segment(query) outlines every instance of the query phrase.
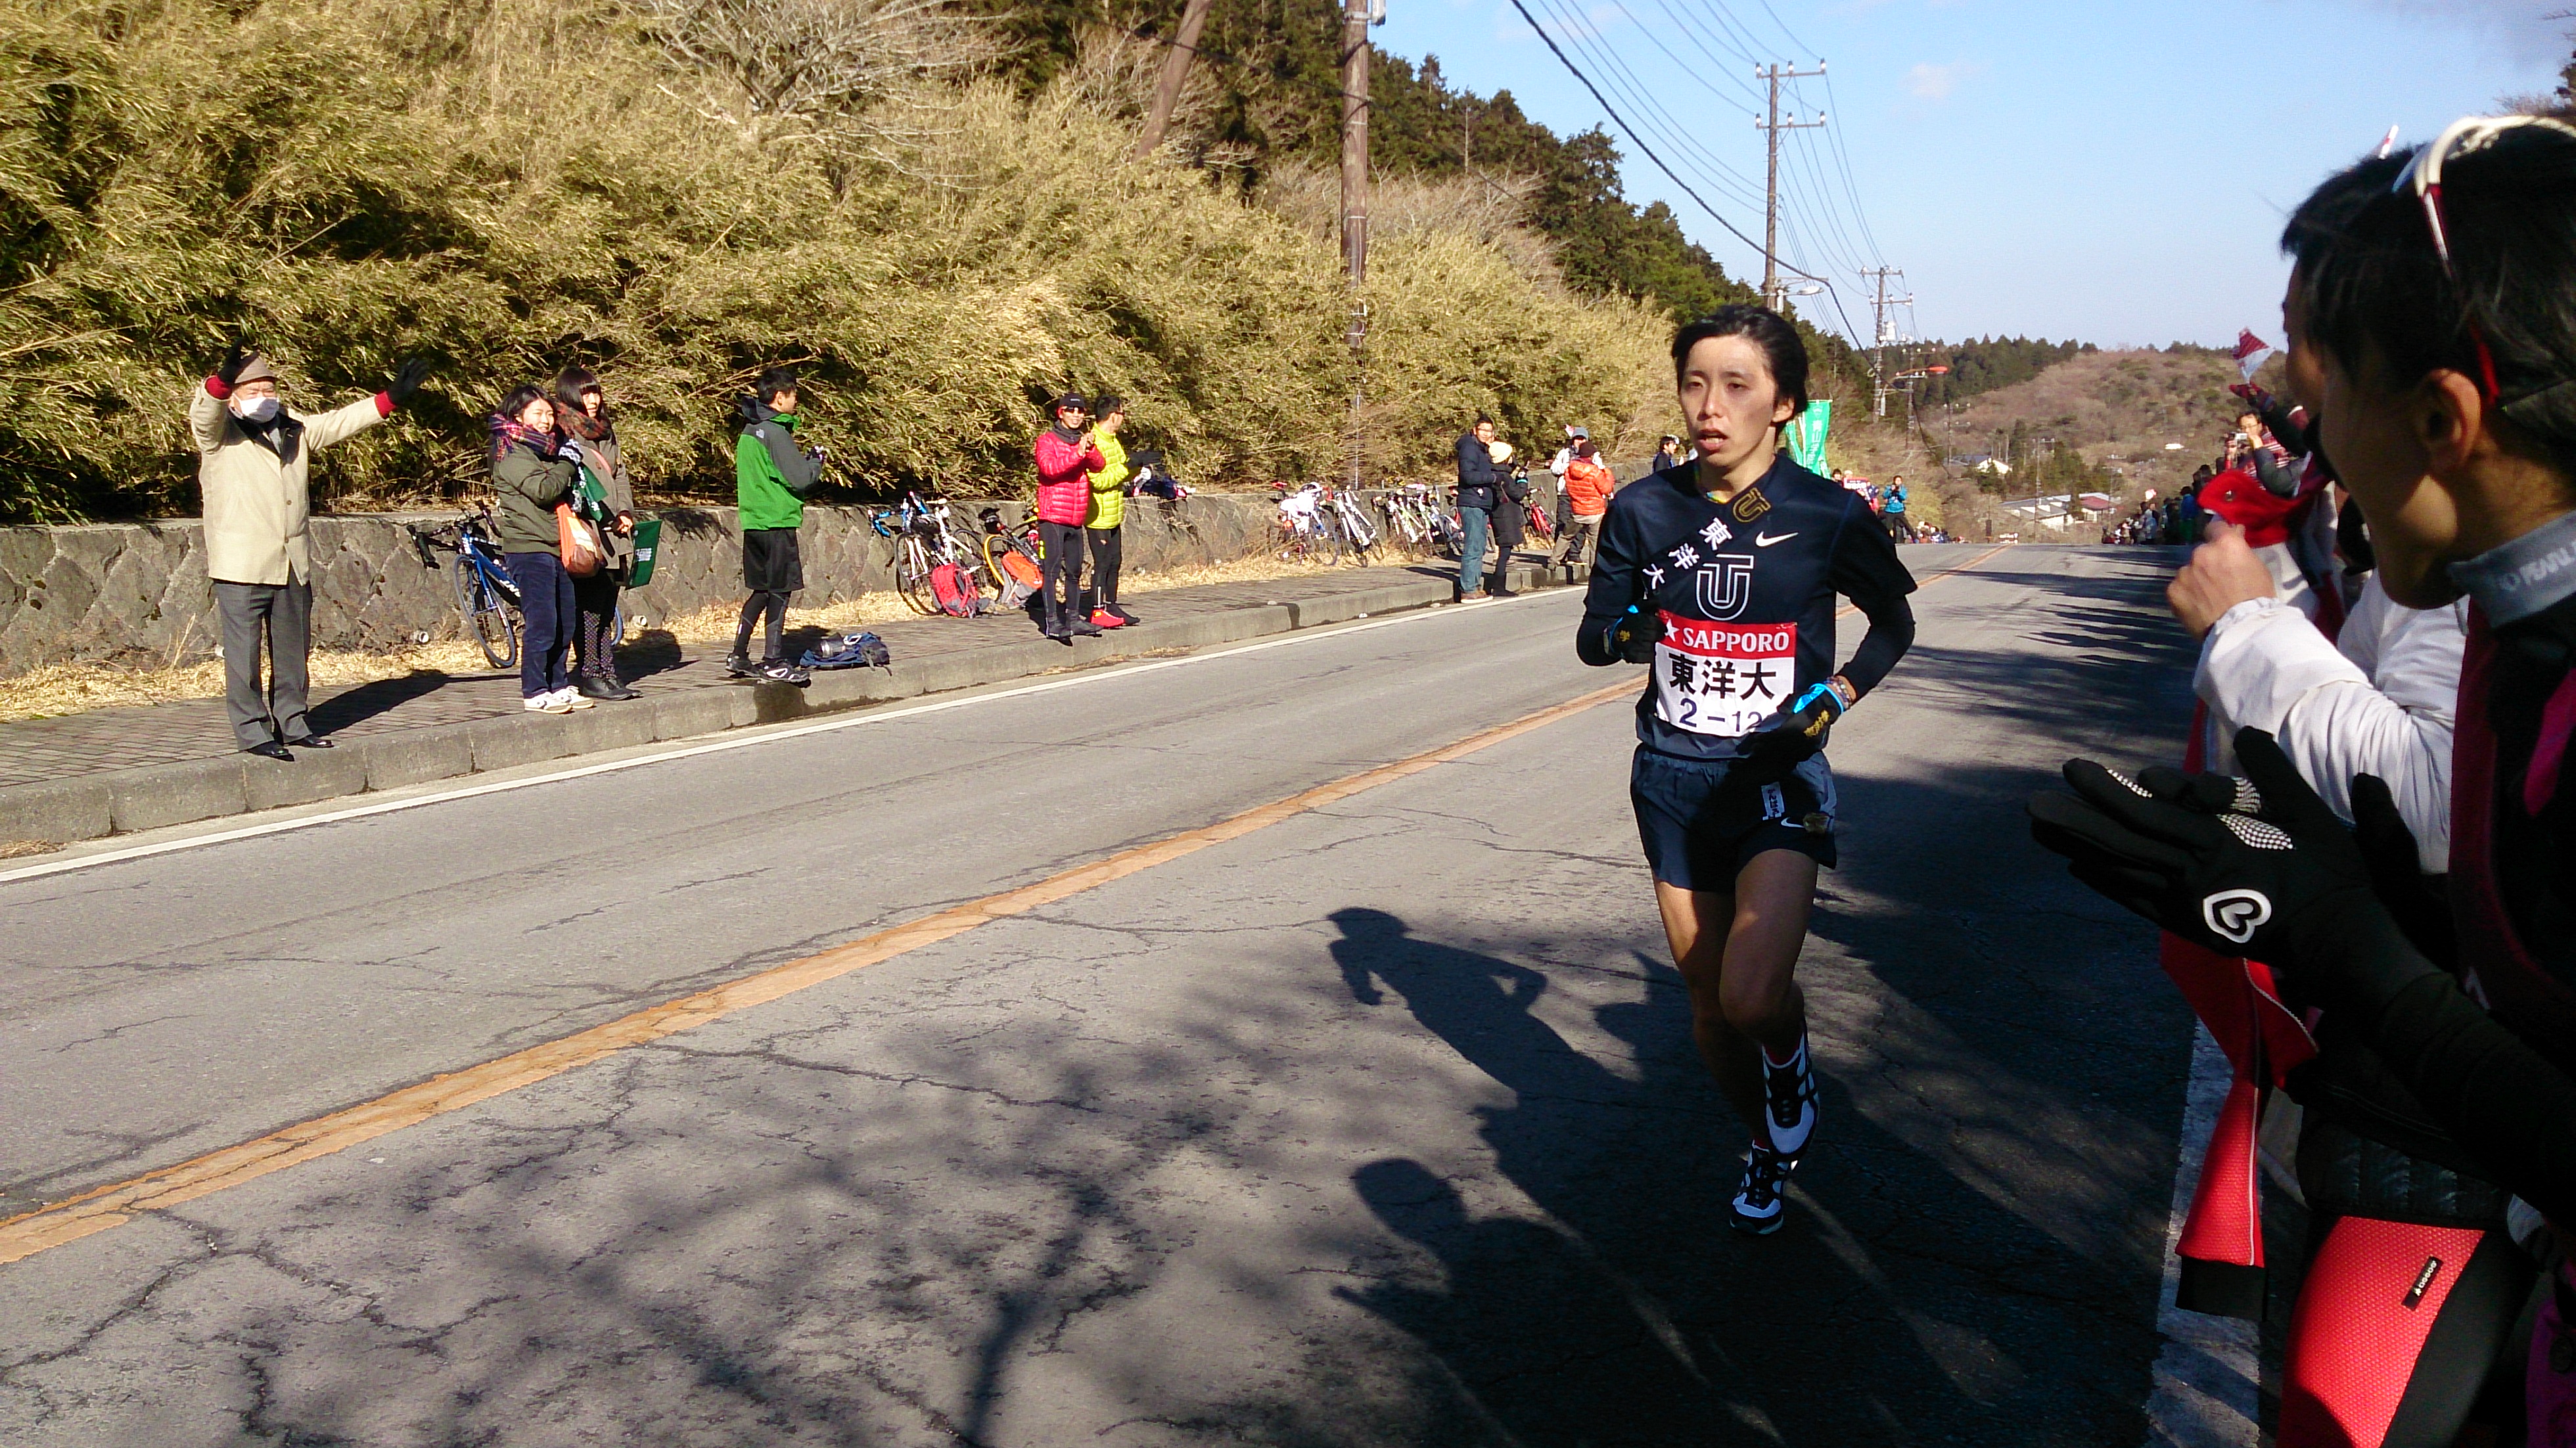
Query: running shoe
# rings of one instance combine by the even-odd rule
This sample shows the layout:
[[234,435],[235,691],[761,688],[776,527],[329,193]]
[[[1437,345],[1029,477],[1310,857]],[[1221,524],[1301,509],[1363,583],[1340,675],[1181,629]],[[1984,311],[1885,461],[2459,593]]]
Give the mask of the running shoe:
[[552,714],[563,714],[571,712],[570,707],[555,693],[551,691],[523,698],[523,708],[528,711]]
[[1104,630],[1119,628],[1125,626],[1126,620],[1105,609],[1099,609],[1090,614],[1090,622],[1094,627]]
[[759,678],[759,666],[745,654],[736,653],[727,657],[724,665],[726,674],[733,678]]
[[1771,1147],[1794,1163],[1809,1141],[1818,1116],[1818,1096],[1812,1073],[1807,1040],[1803,1032],[1796,1051],[1788,1065],[1773,1065],[1766,1050],[1762,1052],[1764,1094]]
[[759,665],[754,676],[763,681],[783,683],[802,687],[810,682],[810,672],[804,668],[781,658],[766,659]]
[[596,707],[594,701],[581,695],[577,689],[569,687],[553,691],[553,697],[564,706],[567,711],[590,709]]
[[1069,625],[1068,633],[1073,636],[1082,637],[1101,637],[1104,631],[1100,626],[1078,617]]
[[1783,1219],[1783,1192],[1793,1164],[1790,1159],[1757,1142],[1749,1147],[1743,1177],[1729,1208],[1730,1225],[1739,1232],[1755,1236],[1768,1235],[1778,1230]]
[[1118,618],[1122,624],[1133,624],[1137,621],[1135,617],[1121,605],[1116,603],[1112,603],[1106,606],[1106,611]]

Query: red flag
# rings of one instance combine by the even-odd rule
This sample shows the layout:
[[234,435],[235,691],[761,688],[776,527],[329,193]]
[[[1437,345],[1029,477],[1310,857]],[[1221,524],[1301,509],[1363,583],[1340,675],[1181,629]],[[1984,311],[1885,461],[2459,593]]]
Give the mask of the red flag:
[[2249,330],[2242,329],[2232,355],[2245,379],[2250,382],[2260,364],[2258,358],[2274,349]]

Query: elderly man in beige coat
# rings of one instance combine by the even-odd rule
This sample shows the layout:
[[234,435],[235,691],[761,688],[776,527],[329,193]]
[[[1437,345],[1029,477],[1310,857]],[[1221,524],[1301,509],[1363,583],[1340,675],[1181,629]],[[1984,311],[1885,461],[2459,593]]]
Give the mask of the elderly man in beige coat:
[[[379,422],[416,392],[428,369],[424,358],[407,361],[388,390],[327,413],[309,415],[281,408],[278,377],[267,361],[234,346],[219,370],[191,395],[190,425],[201,456],[200,476],[207,567],[221,621],[229,716],[242,750],[290,763],[289,745],[328,749],[329,741],[313,735],[307,715],[311,582],[307,537],[309,455]],[[261,685],[263,643],[269,656],[267,688]]]

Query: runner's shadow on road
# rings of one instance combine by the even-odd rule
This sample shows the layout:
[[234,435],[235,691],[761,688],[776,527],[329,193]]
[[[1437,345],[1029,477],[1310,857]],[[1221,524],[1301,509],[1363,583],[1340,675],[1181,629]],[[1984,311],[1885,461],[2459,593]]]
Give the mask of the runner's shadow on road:
[[1368,1005],[1396,995],[1419,1023],[1516,1096],[1514,1105],[1482,1108],[1482,1132],[1502,1173],[1538,1211],[1474,1210],[1424,1165],[1400,1158],[1371,1162],[1352,1173],[1353,1189],[1388,1228],[1429,1255],[1436,1271],[1395,1274],[1342,1294],[1422,1342],[1444,1370],[1424,1377],[1425,1443],[1866,1445],[1922,1442],[2109,1443],[2143,1432],[2144,1359],[2134,1394],[2103,1371],[2104,1309],[2135,1318],[2124,1337],[2152,1338],[2152,1274],[2141,1313],[2132,1290],[1930,1156],[1873,1125],[1830,1073],[1821,1080],[1828,1136],[1801,1171],[1787,1228],[1767,1239],[1739,1238],[1725,1224],[1743,1132],[1702,1072],[1688,1038],[1688,1003],[1671,968],[1641,960],[1646,999],[1599,1008],[1598,1025],[1633,1049],[1635,1080],[1577,1049],[1534,1012],[1549,988],[1542,970],[1414,936],[1402,920],[1380,911],[1349,908],[1330,917],[1343,933],[1330,950],[1355,998]]

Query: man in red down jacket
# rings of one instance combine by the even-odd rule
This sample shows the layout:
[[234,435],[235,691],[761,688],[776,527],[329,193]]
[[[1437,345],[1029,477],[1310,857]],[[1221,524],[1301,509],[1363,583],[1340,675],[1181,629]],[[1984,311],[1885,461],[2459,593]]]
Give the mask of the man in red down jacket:
[[1054,424],[1035,439],[1035,459],[1038,477],[1036,502],[1043,566],[1043,631],[1046,637],[1069,643],[1074,635],[1100,636],[1102,630],[1088,621],[1079,608],[1079,587],[1085,544],[1083,529],[1090,497],[1089,475],[1106,467],[1106,460],[1087,430],[1087,401],[1076,393],[1057,397],[1051,408]]

